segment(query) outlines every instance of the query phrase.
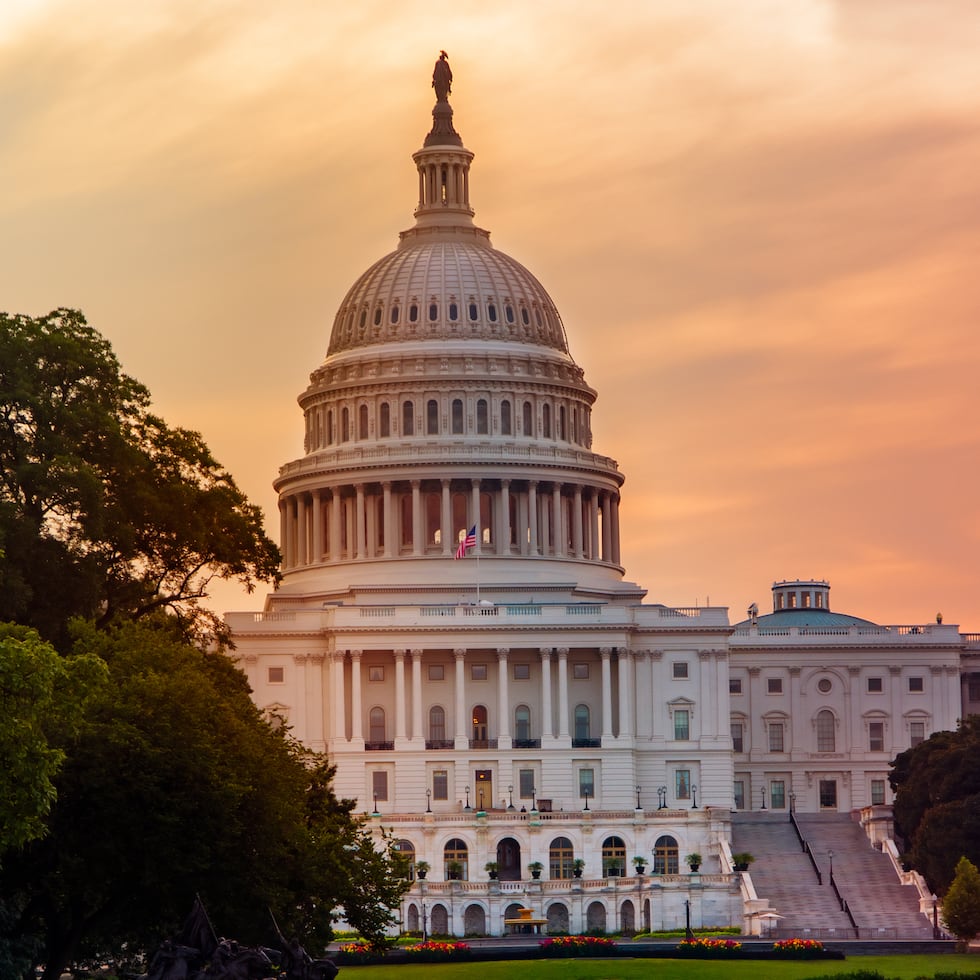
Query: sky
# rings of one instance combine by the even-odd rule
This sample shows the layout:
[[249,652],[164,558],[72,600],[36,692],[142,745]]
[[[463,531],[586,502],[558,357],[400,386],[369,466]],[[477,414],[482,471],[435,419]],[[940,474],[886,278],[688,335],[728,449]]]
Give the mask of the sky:
[[[0,7],[0,310],[34,315],[75,306],[110,340],[126,372],[145,383],[167,422],[198,430],[279,535],[273,480],[280,465],[302,455],[303,421],[296,399],[325,353],[335,312],[354,279],[411,227],[418,183],[411,157],[430,127],[432,65],[441,48],[450,53],[456,128],[475,155],[470,184],[477,224],[540,279],[560,310],[574,357],[600,395],[593,416],[594,450],[615,458],[626,476],[621,519],[626,578],[648,588],[648,602],[728,605],[736,622],[753,600],[766,611],[773,581],[798,577],[830,580],[832,608],[890,625],[943,620],[980,631],[980,5],[974,0],[719,0],[420,2],[416,0],[4,0]],[[214,601],[219,608],[260,609],[262,599],[222,587]]]

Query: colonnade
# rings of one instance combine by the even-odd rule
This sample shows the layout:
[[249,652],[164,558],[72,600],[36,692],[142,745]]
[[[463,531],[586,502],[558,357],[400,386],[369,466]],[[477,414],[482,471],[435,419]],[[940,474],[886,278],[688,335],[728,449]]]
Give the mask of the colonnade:
[[578,559],[620,565],[619,490],[553,481],[525,480],[447,479],[365,482],[281,494],[279,502],[284,570],[331,562],[409,556],[453,556],[462,534],[476,525],[476,554],[539,556]]

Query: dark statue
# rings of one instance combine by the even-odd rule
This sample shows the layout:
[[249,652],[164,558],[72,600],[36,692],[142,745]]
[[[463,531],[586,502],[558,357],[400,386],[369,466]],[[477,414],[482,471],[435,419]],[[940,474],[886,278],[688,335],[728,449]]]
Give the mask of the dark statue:
[[435,91],[438,102],[447,102],[453,78],[446,51],[442,50],[439,57],[434,66],[432,85]]

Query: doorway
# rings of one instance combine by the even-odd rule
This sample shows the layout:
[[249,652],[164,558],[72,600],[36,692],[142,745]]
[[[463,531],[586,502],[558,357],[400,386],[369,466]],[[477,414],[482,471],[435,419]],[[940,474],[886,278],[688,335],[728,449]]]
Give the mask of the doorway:
[[504,838],[498,843],[496,860],[498,864],[498,878],[502,881],[521,881],[521,851],[519,843],[514,838]]
[[480,812],[493,808],[492,770],[477,770],[475,774],[475,786],[476,792],[475,799],[477,811]]
[[832,810],[836,811],[838,809],[837,780],[819,780],[819,804],[821,810]]

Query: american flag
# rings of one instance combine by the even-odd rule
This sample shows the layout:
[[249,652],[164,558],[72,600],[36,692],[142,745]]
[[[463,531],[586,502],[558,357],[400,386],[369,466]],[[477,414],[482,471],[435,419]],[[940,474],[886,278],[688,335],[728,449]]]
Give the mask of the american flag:
[[460,542],[455,554],[455,559],[460,559],[465,557],[467,550],[475,547],[477,539],[475,524]]

